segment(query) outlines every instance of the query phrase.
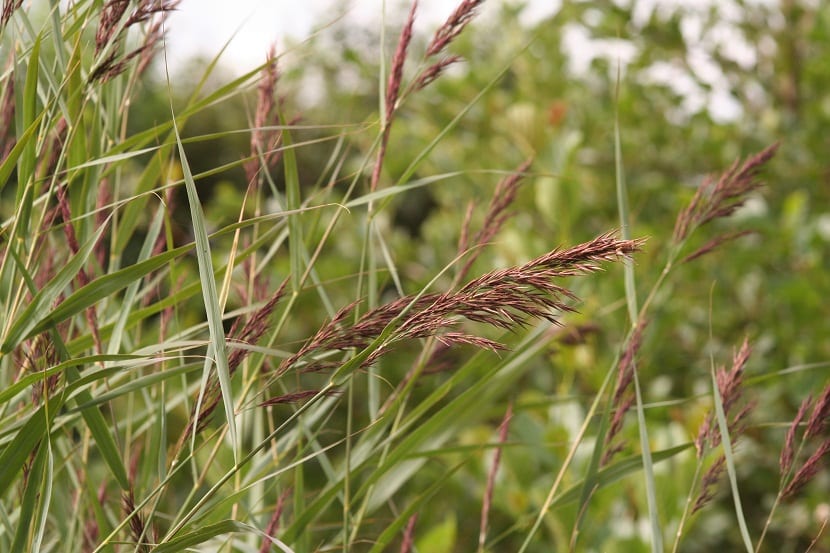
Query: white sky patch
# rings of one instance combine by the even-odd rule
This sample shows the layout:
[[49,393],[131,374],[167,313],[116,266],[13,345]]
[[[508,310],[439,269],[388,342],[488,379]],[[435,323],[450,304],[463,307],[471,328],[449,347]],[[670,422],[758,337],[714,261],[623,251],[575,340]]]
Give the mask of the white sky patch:
[[[173,69],[180,68],[191,58],[213,59],[227,42],[221,62],[233,75],[243,74],[264,62],[266,53],[272,44],[276,44],[278,54],[284,51],[289,38],[294,43],[307,39],[313,30],[334,22],[343,15],[362,25],[377,25],[383,11],[384,0],[304,0],[297,2],[278,0],[184,0],[168,20],[168,61]],[[653,16],[664,21],[683,8],[681,31],[690,51],[686,62],[696,78],[690,77],[686,69],[667,63],[657,63],[639,76],[668,87],[683,98],[681,111],[687,115],[705,110],[718,122],[735,120],[742,112],[741,106],[730,92],[724,75],[712,56],[713,51],[749,70],[758,62],[756,52],[735,26],[742,14],[734,0],[722,0],[716,5],[720,16],[727,19],[708,28],[704,27],[708,9],[713,9],[712,0],[702,0],[692,10],[687,0],[615,0],[619,5],[634,2],[633,25],[642,25]],[[636,54],[636,48],[631,42],[621,39],[595,39],[580,23],[568,23],[563,28],[562,47],[569,55],[569,68],[575,75],[585,75],[593,59],[607,58],[616,72],[617,61],[623,71]],[[455,8],[461,0],[419,0],[415,31],[430,36]],[[522,23],[530,24],[553,15],[561,8],[562,0],[527,0],[520,16]],[[393,24],[402,23],[411,0],[385,0],[385,11]],[[521,0],[502,0],[482,3],[480,18],[487,19],[498,12],[505,2],[517,2]],[[758,4],[773,4],[778,0],[746,0]],[[602,17],[601,12],[589,13],[587,19]],[[387,37],[392,43],[398,37]],[[708,91],[700,83],[708,85]]]
[[222,0],[183,0],[178,9],[168,18],[167,53],[170,64],[176,67],[195,57],[213,59],[228,41],[228,46],[222,57],[228,67],[235,73],[243,73],[262,63],[271,44],[277,43],[287,35],[296,33],[303,35],[308,33],[324,3],[320,0],[304,0],[301,10],[292,2],[249,0],[236,0],[229,2]]
[[628,63],[632,60],[636,53],[636,47],[628,41],[623,39],[596,39],[590,36],[588,29],[579,23],[568,23],[563,28],[562,39],[561,43],[563,50],[567,52],[569,57],[569,71],[576,75],[584,75],[588,70],[592,61],[598,58],[606,58],[612,62],[613,70],[616,73],[616,62],[619,61],[623,73]]
[[[270,45],[276,43],[278,54],[289,36],[293,41],[301,41],[309,37],[315,27],[321,27],[336,20],[345,12],[349,18],[361,24],[373,25],[380,21],[384,4],[384,0],[353,0],[349,2],[333,0],[303,0],[296,2],[276,0],[183,0],[168,21],[168,59],[172,67],[180,67],[188,60],[198,56],[212,60],[226,42],[230,42],[221,59],[234,74],[241,74],[262,63]],[[419,0],[414,31],[430,36],[457,6],[460,0]],[[561,0],[530,0],[520,16],[521,22],[529,24],[556,13],[561,5]],[[386,15],[395,23],[400,22],[412,3],[408,0],[385,0]],[[503,3],[514,3],[520,0],[502,0],[502,2],[485,2],[480,9],[482,17],[497,12]]]

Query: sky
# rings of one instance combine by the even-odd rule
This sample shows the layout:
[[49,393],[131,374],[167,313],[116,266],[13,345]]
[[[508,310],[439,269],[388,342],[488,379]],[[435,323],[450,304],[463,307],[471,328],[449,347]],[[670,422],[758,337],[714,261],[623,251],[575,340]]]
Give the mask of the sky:
[[[350,16],[370,23],[380,17],[384,0],[354,0],[350,2],[331,0],[183,0],[168,21],[168,59],[173,66],[198,55],[212,59],[227,41],[231,41],[222,58],[232,71],[241,74],[263,62],[269,46],[276,42],[278,51],[287,36],[300,40],[308,37],[313,28],[333,19],[337,14],[332,6],[347,6]],[[461,0],[420,0],[415,27],[428,32],[444,21]],[[531,0],[523,15],[530,19],[552,14],[560,4],[559,0]],[[397,8],[409,6],[408,0],[386,0],[388,12],[395,13]],[[482,16],[502,2],[511,0],[500,0],[500,2],[485,2],[482,8]]]
[[[289,36],[295,43],[308,37],[313,29],[334,21],[346,7],[349,16],[370,25],[379,20],[385,3],[387,12],[400,19],[400,13],[408,9],[411,0],[184,0],[168,20],[167,51],[168,61],[173,68],[196,56],[212,60],[227,42],[227,48],[222,57],[222,65],[233,74],[240,75],[263,63],[268,49],[275,43],[278,54],[285,47]],[[684,17],[684,35],[689,33],[690,44],[699,46],[690,49],[689,63],[700,77],[709,82],[711,90],[707,92],[686,75],[677,76],[676,68],[656,66],[646,78],[667,84],[686,99],[685,110],[691,113],[705,106],[715,120],[728,121],[740,116],[741,108],[726,89],[727,82],[712,63],[704,48],[703,38],[695,35],[695,15]],[[620,60],[624,65],[633,53],[631,46],[620,40],[592,40],[580,26],[572,26],[564,32],[563,45],[571,55],[572,70],[578,73],[586,68],[593,57],[603,55]],[[445,20],[461,0],[419,0],[415,31],[430,34]],[[504,3],[522,1],[527,5],[520,18],[529,23],[553,15],[559,10],[562,0],[492,0],[483,3],[479,18],[486,18]],[[730,22],[722,25],[721,40],[729,43],[728,51],[742,59],[736,60],[743,65],[752,66],[752,54],[736,36]],[[672,9],[686,0],[640,0],[636,5],[634,19],[646,20],[654,9]],[[696,0],[705,12],[712,0]],[[725,8],[736,3],[725,1],[721,6]],[[772,0],[751,0],[755,2],[768,2]]]

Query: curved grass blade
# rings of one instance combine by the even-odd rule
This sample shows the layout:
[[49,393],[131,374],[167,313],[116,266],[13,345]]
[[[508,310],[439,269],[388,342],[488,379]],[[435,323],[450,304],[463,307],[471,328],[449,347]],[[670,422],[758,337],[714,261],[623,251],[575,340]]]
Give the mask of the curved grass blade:
[[[37,536],[42,530],[51,494],[51,469],[51,451],[42,444],[38,449],[27,475],[25,488],[20,506],[19,521],[28,521],[28,524],[19,524],[9,553],[23,553],[27,551],[38,551],[40,547],[33,547],[34,542],[40,541]],[[38,503],[42,504],[42,508],[38,509]]]
[[46,112],[44,111],[37,117],[32,122],[19,136],[16,143],[7,156],[0,164],[0,193],[2,191],[9,178],[15,169],[18,161],[24,151],[29,147],[29,143],[37,131]]
[[[643,459],[643,466],[652,538],[652,550],[656,553],[662,553],[664,547],[657,505],[655,480],[650,448],[650,443],[645,416],[637,365],[632,366],[636,410],[640,440],[641,452]],[[630,228],[628,202],[628,193],[625,182],[622,161],[621,142],[618,110],[620,79],[618,66],[616,90],[617,103],[615,107],[614,140],[616,187],[618,204],[621,226],[621,238],[630,240]],[[633,263],[630,259],[623,259],[626,299],[632,330],[638,325],[639,312]]]
[[148,274],[162,267],[177,257],[182,255],[191,249],[193,245],[185,245],[158,255],[115,272],[99,277],[76,291],[67,298],[45,317],[35,324],[22,339],[28,338],[46,330],[51,326],[75,315],[114,293],[133,284]]
[[407,523],[410,517],[414,514],[433,496],[440,490],[443,486],[458,470],[464,466],[465,462],[460,462],[445,472],[440,478],[436,478],[432,484],[414,499],[378,537],[369,553],[381,553],[393,540]]
[[[225,520],[218,523],[206,526],[165,543],[152,549],[152,553],[178,553],[187,549],[204,543],[207,541],[216,537],[238,532],[244,532],[258,534],[262,534],[260,531],[249,525],[233,520]],[[269,537],[269,539],[284,551],[291,553],[291,550],[276,540]]]
[[[233,453],[234,461],[238,463],[238,441],[234,414],[233,399],[227,353],[226,340],[222,323],[222,316],[213,268],[209,241],[204,216],[192,174],[188,164],[178,127],[173,116],[174,128],[193,226],[200,279],[211,341],[209,349],[215,354],[215,362]],[[205,373],[209,370],[211,364],[205,363]]]
[[[79,250],[40,291],[35,294],[30,303],[18,316],[7,333],[0,348],[0,353],[6,354],[13,350],[22,340],[31,335],[34,329],[43,323],[51,321],[52,307],[57,299],[76,276],[87,261],[96,244],[106,228],[103,224],[95,233]],[[21,265],[18,256],[12,255],[22,271],[26,268]],[[54,323],[49,322],[43,327],[44,329]]]
[[31,414],[8,445],[0,451],[0,497],[4,494],[15,480],[17,475],[30,455],[35,451],[41,441],[48,433],[55,416],[63,405],[65,396],[61,394],[51,398]]
[[[102,413],[96,408],[82,409],[81,413],[88,428],[99,448],[100,452],[122,489],[129,489],[127,474],[117,447],[111,430],[104,419]],[[60,335],[54,325],[49,328],[51,337],[60,358],[66,361],[70,361],[70,356]],[[14,249],[8,249],[20,269],[21,274],[30,290],[37,297],[34,281]],[[68,382],[73,383],[81,378],[76,363],[66,366],[66,377]],[[92,402],[92,396],[88,390],[80,390],[74,402],[80,404]],[[50,411],[50,425],[55,413]],[[102,225],[97,232],[102,232],[106,225]],[[90,243],[94,245],[96,238],[94,237]],[[0,487],[0,496],[3,492],[2,487]],[[47,284],[45,291],[51,284]],[[61,404],[65,401],[61,398]],[[63,394],[59,397],[63,398]]]
[[742,539],[747,551],[751,553],[755,551],[749,532],[743,511],[740,495],[737,482],[737,476],[730,434],[721,396],[718,386],[716,372],[712,363],[711,374],[716,416],[720,432],[722,437],[721,441],[726,462],[727,470],[737,518]]
[[[596,474],[592,486],[597,490],[617,481],[626,476],[642,469],[644,465],[642,455],[636,455],[613,463],[599,470]],[[580,499],[584,486],[584,482],[577,483],[564,491],[551,502],[551,507],[563,505],[574,502]],[[686,443],[652,453],[652,461],[656,463],[669,459],[693,447],[693,442]]]
[[42,381],[55,374],[59,374],[71,366],[92,365],[100,362],[111,361],[123,361],[140,359],[144,356],[136,355],[93,355],[87,357],[72,359],[65,361],[41,371],[24,376],[9,386],[0,390],[0,404],[4,404],[18,394],[22,392],[30,386]]
[[[31,125],[36,119],[38,96],[37,89],[41,38],[39,35],[33,44],[26,68],[24,85],[22,89],[22,97],[18,94],[16,101],[22,109],[16,111],[17,122],[21,130]],[[24,202],[24,198],[33,179],[36,159],[37,142],[27,142],[24,152],[19,161],[18,170],[18,187],[15,205],[22,207],[19,219],[23,228],[28,228],[29,211],[31,207],[31,198]],[[23,73],[16,71],[16,75]],[[22,66],[23,62],[18,61]]]
[[286,193],[286,209],[293,213],[288,216],[289,240],[289,250],[291,271],[290,275],[293,293],[298,293],[301,287],[302,265],[303,259],[308,257],[307,252],[304,252],[303,236],[299,216],[296,212],[300,207],[300,185],[295,151],[291,134],[287,128],[282,133],[282,139],[284,146],[283,157]]

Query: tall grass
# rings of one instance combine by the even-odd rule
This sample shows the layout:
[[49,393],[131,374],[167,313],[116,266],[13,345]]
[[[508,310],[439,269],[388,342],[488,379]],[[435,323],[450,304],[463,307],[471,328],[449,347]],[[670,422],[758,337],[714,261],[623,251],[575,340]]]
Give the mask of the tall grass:
[[[628,490],[648,502],[650,530],[642,540],[657,552],[672,537],[675,551],[693,529],[692,516],[710,501],[725,465],[747,548],[753,545],[741,507],[733,447],[754,404],[743,401],[743,371],[752,349],[745,341],[729,370],[712,366],[712,410],[695,439],[655,447],[649,405],[638,371],[650,328],[677,268],[741,236],[741,232],[716,235],[701,246],[689,237],[709,231],[711,221],[731,215],[760,184],[759,172],[775,153],[773,146],[703,183],[678,216],[672,237],[637,238],[628,211],[619,136],[616,148],[621,237],[612,229],[580,244],[559,247],[512,266],[481,270],[487,249],[510,221],[523,180],[546,170],[527,158],[494,185],[488,206],[459,207],[457,233],[438,256],[444,264],[419,285],[408,280],[390,235],[390,203],[414,188],[449,185],[450,174],[413,180],[416,170],[487,90],[480,91],[424,151],[414,151],[402,177],[384,164],[408,98],[423,93],[460,57],[445,53],[473,19],[481,2],[463,1],[428,42],[421,58],[412,52],[415,2],[402,26],[374,119],[353,125],[314,127],[287,111],[280,95],[279,58],[272,52],[261,67],[210,92],[204,88],[216,61],[184,102],[170,92],[170,118],[157,123],[130,119],[148,67],[161,46],[165,18],[176,1],[52,3],[43,14],[7,1],[2,18],[2,46],[10,61],[2,74],[0,286],[0,551],[325,551],[574,550],[622,539],[607,529],[605,538],[584,536],[589,513],[609,505],[603,494]],[[610,366],[594,368],[601,383],[584,402],[577,396],[547,397],[541,408],[585,404],[564,443],[533,434],[532,414],[539,409],[518,393],[548,349],[584,338],[573,314],[580,305],[575,283],[585,279],[624,279],[630,324]],[[213,106],[254,95],[249,149],[237,162],[201,173],[192,171],[188,151],[193,144],[237,132],[223,128],[208,136],[189,136],[188,122]],[[788,430],[782,458],[779,502],[805,488],[830,447],[823,437],[830,397],[826,389],[818,400],[805,399]],[[243,168],[234,223],[217,225],[200,182],[210,173]],[[332,148],[318,175],[302,174],[297,154],[321,142]],[[668,462],[687,471],[688,495],[670,496],[660,466]],[[656,274],[636,263],[638,252],[657,243],[667,245],[665,266]],[[635,405],[640,446],[626,443],[626,412]],[[600,272],[623,260],[625,272]]]

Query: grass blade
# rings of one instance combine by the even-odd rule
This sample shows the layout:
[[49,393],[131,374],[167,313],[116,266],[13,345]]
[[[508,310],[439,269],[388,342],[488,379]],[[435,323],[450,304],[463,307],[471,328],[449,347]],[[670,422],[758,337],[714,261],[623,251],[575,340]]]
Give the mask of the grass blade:
[[256,529],[246,524],[233,520],[224,520],[217,523],[205,526],[160,545],[152,549],[153,553],[178,553],[187,549],[204,543],[216,537],[238,532],[246,532],[259,533]]
[[46,436],[56,415],[64,403],[63,394],[54,397],[34,411],[20,428],[11,441],[0,452],[0,495],[5,494],[8,488],[15,482],[17,475],[30,455],[35,451],[39,444]]
[[291,213],[288,217],[289,239],[289,250],[291,269],[291,279],[292,289],[295,294],[299,292],[301,285],[303,259],[308,257],[303,250],[304,248],[300,215],[296,212],[300,207],[300,185],[295,151],[291,134],[287,128],[282,133],[282,140],[285,147],[283,155],[286,195],[286,209]]
[[[648,433],[636,361],[632,359],[632,370],[635,393],[635,401],[645,482],[651,529],[652,549],[655,553],[662,553],[664,547],[656,497],[656,487]],[[630,232],[628,193],[625,182],[622,157],[619,118],[619,112],[615,108],[614,135],[614,145],[617,201],[621,227],[621,237],[629,240]],[[626,299],[632,331],[637,327],[639,315],[633,260],[623,259]],[[617,104],[619,103],[620,76],[618,67],[616,86]]]
[[0,164],[0,193],[2,191],[9,178],[16,168],[18,161],[25,150],[30,147],[30,142],[36,134],[37,131],[46,112],[42,112],[38,117],[34,119],[24,131],[19,136],[16,143],[7,156]]
[[728,424],[723,406],[722,398],[719,390],[715,368],[713,363],[711,367],[711,376],[716,416],[720,432],[722,437],[721,441],[726,462],[727,470],[737,519],[743,543],[748,553],[754,553],[754,549],[745,518],[737,482],[737,475]]
[[[210,247],[204,216],[192,174],[189,166],[176,122],[173,117],[174,128],[185,184],[195,239],[200,280],[211,341],[210,346],[215,356],[214,360],[220,385],[222,400],[228,426],[229,436],[233,450],[234,460],[238,462],[238,444],[233,403],[233,394],[230,377],[225,336],[222,324],[222,317],[212,263]],[[206,372],[211,364],[206,364]]]
[[[13,350],[22,340],[31,335],[34,329],[51,320],[52,307],[88,260],[96,243],[105,230],[105,226],[101,226],[92,238],[85,243],[79,250],[40,291],[35,294],[30,303],[18,316],[7,333],[0,348],[0,353],[6,354]],[[17,255],[13,257],[18,261]]]

